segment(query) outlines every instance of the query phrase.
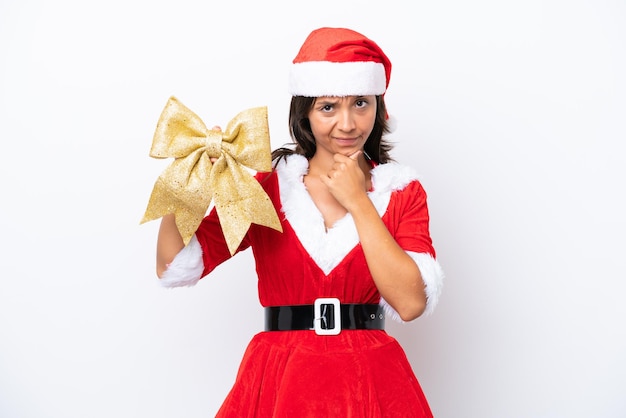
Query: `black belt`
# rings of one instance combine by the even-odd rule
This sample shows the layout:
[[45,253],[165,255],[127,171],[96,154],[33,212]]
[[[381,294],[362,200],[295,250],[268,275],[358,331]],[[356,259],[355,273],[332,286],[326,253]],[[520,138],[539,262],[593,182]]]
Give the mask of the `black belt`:
[[[382,307],[378,304],[340,304],[338,299],[332,298],[319,298],[311,305],[274,306],[265,308],[265,331],[312,330],[321,335],[336,335],[342,330],[384,330],[384,316]],[[340,312],[340,321],[337,320],[337,312]]]

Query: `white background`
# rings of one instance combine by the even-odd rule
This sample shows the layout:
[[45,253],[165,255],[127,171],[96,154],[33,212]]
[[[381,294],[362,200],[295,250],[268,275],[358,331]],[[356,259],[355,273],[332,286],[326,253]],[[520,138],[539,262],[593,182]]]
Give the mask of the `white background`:
[[239,110],[268,105],[273,147],[288,142],[286,81],[289,64],[309,31],[320,26],[348,26],[372,37],[389,54],[394,66],[386,103],[399,125],[392,137],[397,160],[417,167],[429,195],[432,235],[447,277],[442,300],[435,314],[405,325],[391,324],[387,329],[402,342],[437,418],[620,418],[626,416],[626,224],[625,220],[626,4],[619,0],[436,1],[309,1],[75,1],[0,0],[0,417],[5,418],[188,418],[213,416],[231,386],[246,343],[263,325],[250,253],[243,253],[192,288],[165,290],[159,286],[154,271],[154,248],[158,221],[138,225],[155,180],[169,162],[148,157],[156,120],[170,95],[175,95],[210,125],[227,123]]

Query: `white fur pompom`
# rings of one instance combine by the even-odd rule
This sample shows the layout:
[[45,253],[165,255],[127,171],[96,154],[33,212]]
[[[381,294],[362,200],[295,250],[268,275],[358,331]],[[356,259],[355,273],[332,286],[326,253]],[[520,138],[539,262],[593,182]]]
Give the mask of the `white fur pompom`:
[[388,115],[387,118],[387,126],[390,133],[393,133],[397,128],[398,123],[397,119],[393,116],[392,115]]

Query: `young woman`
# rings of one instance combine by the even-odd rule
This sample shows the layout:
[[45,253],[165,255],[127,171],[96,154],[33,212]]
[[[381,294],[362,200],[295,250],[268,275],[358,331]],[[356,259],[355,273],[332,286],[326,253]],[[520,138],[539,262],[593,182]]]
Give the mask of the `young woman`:
[[[391,71],[391,63],[378,45],[358,32],[341,28],[320,28],[309,34],[292,65],[289,85],[292,96],[289,123],[294,146],[286,146],[273,152],[273,172],[256,175],[280,216],[282,232],[253,223],[238,250],[252,248],[256,263],[260,303],[265,307],[266,330],[254,336],[245,353],[234,385],[218,413],[217,417],[373,417],[433,417],[429,405],[400,345],[384,331],[384,319],[387,315],[401,321],[410,321],[433,310],[440,294],[443,276],[429,234],[429,218],[425,192],[412,169],[390,160],[390,145],[382,138],[389,130],[384,98]],[[230,257],[215,209],[202,222],[191,241],[185,246],[171,214],[163,217],[157,245],[157,272],[166,286],[192,285]]]

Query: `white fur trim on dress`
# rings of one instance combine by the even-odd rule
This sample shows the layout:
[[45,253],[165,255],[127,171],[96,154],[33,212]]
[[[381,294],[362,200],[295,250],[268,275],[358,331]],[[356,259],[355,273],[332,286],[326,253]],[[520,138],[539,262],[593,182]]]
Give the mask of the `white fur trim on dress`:
[[199,281],[204,270],[202,254],[202,248],[194,234],[186,246],[179,252],[163,274],[160,280],[161,285],[168,288],[186,286],[193,286]]
[[[444,272],[438,261],[430,254],[426,253],[419,253],[408,251],[406,252],[415,262],[418,265],[425,288],[427,303],[424,315],[430,315],[434,310],[439,300],[443,287]],[[381,298],[381,303],[386,315],[399,322],[404,322],[396,311],[388,302]]]
[[[282,210],[304,248],[325,274],[329,274],[359,242],[358,234],[351,215],[347,214],[330,228],[326,229],[323,218],[307,191],[302,178],[308,172],[308,160],[301,155],[293,155],[281,160],[276,168],[278,174]],[[390,200],[391,193],[395,190],[401,190],[411,182],[417,179],[416,173],[409,167],[394,163],[377,165],[372,171],[372,178],[373,190],[368,194],[381,218],[385,213]]]

